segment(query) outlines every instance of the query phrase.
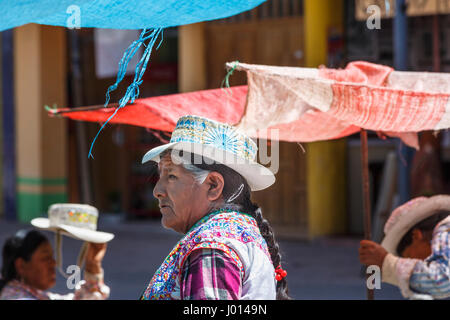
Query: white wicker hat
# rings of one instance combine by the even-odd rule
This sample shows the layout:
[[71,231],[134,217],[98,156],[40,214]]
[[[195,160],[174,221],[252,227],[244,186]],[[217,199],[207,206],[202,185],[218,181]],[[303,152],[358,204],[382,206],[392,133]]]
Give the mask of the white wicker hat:
[[83,204],[53,204],[48,211],[48,218],[36,218],[31,221],[32,225],[38,228],[55,232],[59,232],[64,235],[80,240],[96,243],[105,243],[110,241],[114,238],[114,234],[98,231],[97,232],[98,210],[94,207]]
[[397,247],[403,237],[414,225],[438,212],[442,210],[446,210],[450,211],[450,196],[446,195],[437,195],[429,198],[425,197],[420,197],[413,199],[394,210],[390,216],[384,227],[385,237],[381,244],[387,251],[398,256]]
[[179,118],[172,134],[170,142],[161,146],[156,147],[148,151],[142,159],[142,164],[149,161],[160,162],[160,154],[167,150],[171,150],[176,154],[182,151],[201,156],[223,164],[238,172],[241,176],[245,178],[251,190],[254,191],[262,190],[272,185],[276,180],[273,172],[256,161],[258,148],[256,144],[251,138],[240,132],[233,126],[198,116],[192,115],[188,115]]

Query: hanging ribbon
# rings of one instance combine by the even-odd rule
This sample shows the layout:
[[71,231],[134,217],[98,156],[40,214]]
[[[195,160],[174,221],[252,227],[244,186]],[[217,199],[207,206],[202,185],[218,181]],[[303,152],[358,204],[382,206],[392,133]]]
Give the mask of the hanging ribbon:
[[140,35],[139,39],[132,43],[125,52],[119,64],[119,70],[117,75],[116,82],[107,89],[104,107],[107,107],[110,99],[110,92],[116,90],[118,86],[125,76],[128,65],[130,61],[142,45],[146,48],[140,60],[137,64],[135,70],[135,74],[133,82],[129,85],[124,96],[119,100],[119,105],[114,112],[101,127],[94,138],[91,144],[88,156],[89,157],[93,158],[92,152],[94,144],[100,133],[108,122],[114,117],[119,110],[129,103],[133,104],[135,100],[139,95],[139,87],[143,82],[142,78],[147,66],[154,45],[159,35],[161,35],[161,39],[156,49],[158,50],[163,40],[163,28],[158,28],[154,29],[144,29]]

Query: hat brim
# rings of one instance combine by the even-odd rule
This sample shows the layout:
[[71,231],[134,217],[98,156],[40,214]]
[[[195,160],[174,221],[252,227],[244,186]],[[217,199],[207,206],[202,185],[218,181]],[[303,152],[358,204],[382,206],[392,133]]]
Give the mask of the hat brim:
[[32,225],[40,229],[56,232],[60,231],[64,235],[68,236],[75,239],[95,243],[105,243],[110,241],[114,238],[114,234],[86,229],[62,224],[56,227],[54,226],[50,226],[50,222],[48,218],[36,218],[31,221]]
[[397,246],[405,234],[415,225],[421,221],[431,216],[441,210],[450,210],[450,196],[444,195],[436,195],[418,203],[414,206],[408,209],[408,213],[399,217],[399,219],[386,234],[381,244],[388,252],[396,255],[400,255],[397,251]]
[[272,185],[275,181],[275,174],[267,168],[253,161],[243,159],[232,153],[210,146],[197,143],[183,142],[172,142],[152,149],[147,152],[142,159],[142,163],[145,163],[149,161],[160,162],[160,154],[167,150],[182,150],[186,152],[203,155],[205,157],[226,165],[237,172],[246,179],[249,186],[252,191],[257,191],[265,189]]

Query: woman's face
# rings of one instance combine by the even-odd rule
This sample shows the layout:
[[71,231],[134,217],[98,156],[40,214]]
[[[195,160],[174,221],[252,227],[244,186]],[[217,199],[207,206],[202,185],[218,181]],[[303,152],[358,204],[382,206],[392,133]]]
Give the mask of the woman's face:
[[412,243],[404,249],[401,255],[402,257],[407,258],[419,259],[423,260],[430,256],[432,252],[431,243],[431,236],[427,235],[418,229],[414,229],[413,232]]
[[22,260],[17,269],[19,275],[27,285],[40,290],[46,290],[54,286],[56,279],[56,274],[55,269],[56,263],[53,257],[53,250],[51,244],[47,241],[36,248],[29,261]]
[[171,160],[170,154],[164,155],[159,163],[159,180],[155,186],[153,193],[155,197],[159,200],[159,205],[162,216],[162,224],[165,228],[169,228],[181,233],[186,233],[190,227],[208,212],[211,202],[207,199],[208,189],[207,184],[198,184],[190,173],[181,165],[175,165]]

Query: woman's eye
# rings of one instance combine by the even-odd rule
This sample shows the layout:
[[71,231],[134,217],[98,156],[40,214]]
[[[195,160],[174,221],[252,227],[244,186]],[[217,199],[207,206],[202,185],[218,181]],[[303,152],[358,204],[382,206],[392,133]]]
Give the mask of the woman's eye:
[[174,179],[178,178],[174,175],[170,174],[168,177],[170,178],[168,179]]

